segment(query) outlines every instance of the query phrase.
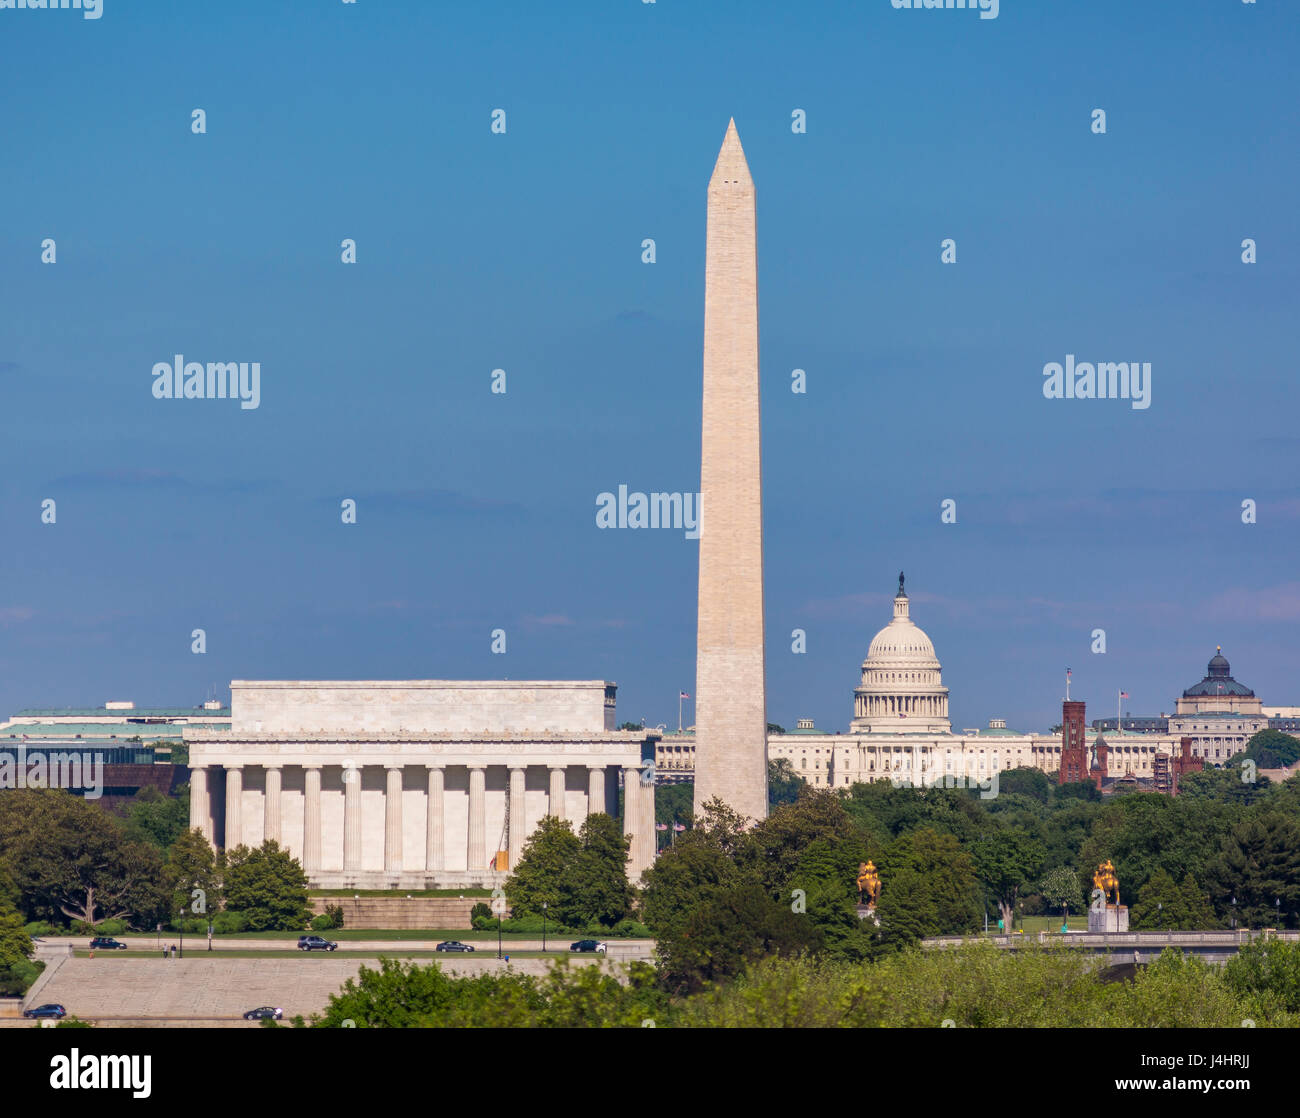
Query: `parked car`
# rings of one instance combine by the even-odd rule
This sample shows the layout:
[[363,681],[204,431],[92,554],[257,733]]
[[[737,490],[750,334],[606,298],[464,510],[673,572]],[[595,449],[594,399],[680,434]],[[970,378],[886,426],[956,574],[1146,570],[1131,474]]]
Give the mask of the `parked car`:
[[572,943],[569,950],[572,952],[592,952],[607,953],[607,944],[593,939],[586,939]]
[[67,1012],[63,1005],[55,1003],[50,1003],[24,1010],[22,1014],[23,1018],[33,1019],[40,1018],[48,1018],[61,1019],[65,1017]]
[[102,949],[127,949],[128,945],[117,940],[111,937],[95,937],[90,942],[89,947],[91,950]]
[[243,1015],[244,1020],[258,1020],[265,1019],[280,1020],[283,1016],[283,1008],[264,1006],[247,1011]]
[[313,935],[306,935],[300,937],[298,941],[298,948],[305,951],[318,950],[324,950],[333,951],[337,949],[338,944],[327,940],[322,937]]
[[436,951],[441,952],[474,952],[476,948],[459,941],[445,941],[437,944]]

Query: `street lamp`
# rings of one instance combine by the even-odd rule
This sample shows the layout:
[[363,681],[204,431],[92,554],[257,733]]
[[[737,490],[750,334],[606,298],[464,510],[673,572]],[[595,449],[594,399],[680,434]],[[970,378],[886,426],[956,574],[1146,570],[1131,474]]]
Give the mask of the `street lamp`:
[[1237,902],[1234,894],[1229,901],[1232,909],[1231,914],[1231,927],[1235,932],[1236,923],[1235,910]]
[[207,926],[207,932],[208,950],[210,953],[213,949],[212,941],[214,928],[212,919],[210,915]]
[[178,914],[178,927],[180,939],[178,957],[183,959],[183,932],[184,912],[183,908]]
[[1162,912],[1163,906],[1162,902],[1158,902],[1158,926],[1159,930],[1163,930],[1162,916]]
[[1280,895],[1275,898],[1275,909],[1276,913],[1275,926],[1279,931],[1281,929],[1280,906]]
[[543,919],[543,940],[542,949],[545,954],[546,948],[546,918],[548,905],[546,901],[542,901]]

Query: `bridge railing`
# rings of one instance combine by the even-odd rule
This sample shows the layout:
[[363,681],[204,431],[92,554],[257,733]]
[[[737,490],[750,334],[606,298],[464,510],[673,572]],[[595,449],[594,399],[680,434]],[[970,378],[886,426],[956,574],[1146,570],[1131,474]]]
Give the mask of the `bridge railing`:
[[1300,932],[1275,930],[1270,928],[1204,931],[1144,931],[1120,933],[1057,932],[1021,933],[989,935],[932,937],[922,941],[923,946],[929,948],[949,948],[971,943],[987,942],[1001,948],[1023,947],[1028,944],[1063,945],[1083,947],[1152,950],[1165,946],[1201,948],[1220,947],[1230,948],[1254,941],[1272,938],[1294,941],[1300,940]]

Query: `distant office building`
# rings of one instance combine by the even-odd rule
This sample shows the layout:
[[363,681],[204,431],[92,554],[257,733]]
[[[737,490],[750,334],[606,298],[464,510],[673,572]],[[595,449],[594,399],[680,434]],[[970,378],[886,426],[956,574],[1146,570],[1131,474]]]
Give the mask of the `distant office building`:
[[186,727],[221,730],[230,728],[231,716],[229,708],[214,700],[195,708],[137,709],[132,702],[114,701],[95,708],[24,709],[0,724],[0,743],[26,741],[29,745],[97,742],[125,745],[136,737],[142,742],[180,743]]

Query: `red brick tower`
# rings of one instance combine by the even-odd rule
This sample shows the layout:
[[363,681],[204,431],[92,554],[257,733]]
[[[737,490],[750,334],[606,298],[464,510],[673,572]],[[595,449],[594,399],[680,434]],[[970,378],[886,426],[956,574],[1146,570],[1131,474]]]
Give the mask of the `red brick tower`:
[[1192,738],[1183,736],[1180,740],[1180,755],[1173,757],[1172,770],[1171,795],[1177,795],[1180,787],[1182,777],[1185,773],[1202,771],[1204,762],[1202,758],[1191,756]]
[[1058,780],[1059,784],[1078,782],[1090,779],[1085,734],[1085,702],[1065,700],[1063,704],[1061,729],[1062,737],[1061,757]]

